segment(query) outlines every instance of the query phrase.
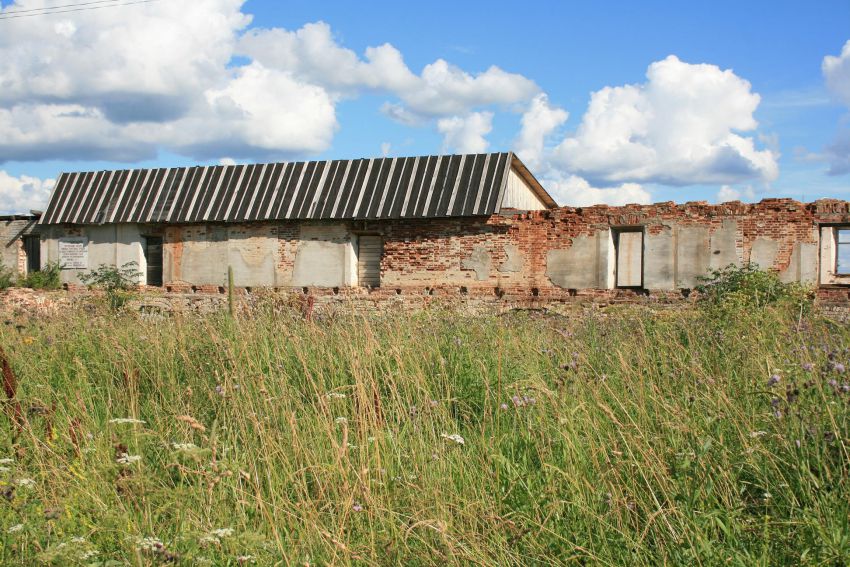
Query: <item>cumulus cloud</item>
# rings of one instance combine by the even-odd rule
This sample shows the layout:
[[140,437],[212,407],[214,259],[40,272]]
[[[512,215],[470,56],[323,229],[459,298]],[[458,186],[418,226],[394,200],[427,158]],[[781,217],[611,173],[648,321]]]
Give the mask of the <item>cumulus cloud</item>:
[[25,213],[32,209],[40,210],[45,207],[54,183],[53,179],[44,180],[24,175],[17,178],[0,169],[0,214]]
[[604,88],[592,94],[590,104],[574,136],[566,138],[554,151],[553,162],[582,177],[606,183],[633,182],[652,182],[673,185],[732,183],[750,179],[770,181],[778,176],[777,154],[768,149],[757,149],[753,138],[740,135],[758,127],[753,115],[760,101],[759,95],[752,92],[749,83],[732,72],[707,64],[688,64],[673,56],[649,65],[646,83]]
[[[247,29],[252,17],[242,11],[244,0],[198,0],[191,2],[161,2],[123,7],[119,10],[91,10],[47,18],[6,20],[0,40],[0,160],[65,159],[131,161],[154,158],[163,149],[199,159],[217,159],[223,156],[245,159],[283,158],[316,154],[329,149],[338,126],[335,107],[341,99],[372,93],[388,97],[382,109],[387,117],[407,125],[438,127],[439,119],[450,119],[441,126],[455,148],[487,147],[483,137],[490,130],[485,108],[494,105],[510,105],[530,100],[540,90],[533,81],[495,66],[473,74],[438,58],[416,73],[408,67],[401,52],[389,43],[368,48],[361,55],[341,45],[325,22],[309,23],[298,29]],[[0,13],[42,5],[34,0],[23,0],[0,8]]]
[[546,94],[542,93],[533,98],[527,109],[522,116],[520,133],[514,143],[514,150],[532,170],[544,166],[544,144],[547,138],[559,127],[566,122],[569,116],[568,112],[556,106],[551,105]]
[[462,117],[458,116],[440,119],[437,124],[437,129],[444,137],[443,152],[469,153],[485,153],[489,145],[485,137],[492,129],[493,112],[474,112]]
[[[822,70],[827,87],[834,98],[850,108],[850,41],[846,41],[839,56],[827,55],[822,62]],[[828,175],[840,175],[850,173],[850,127],[846,119],[839,126],[838,131],[830,144],[824,149],[824,157],[830,164]]]
[[850,107],[850,39],[844,45],[840,55],[836,56],[830,55],[825,56],[822,63],[822,70],[826,83],[827,87],[833,96],[846,105]]
[[638,183],[626,183],[616,186],[605,188],[593,187],[587,180],[573,175],[561,180],[549,180],[546,186],[549,191],[560,204],[581,207],[599,204],[605,204],[618,206],[635,203],[640,204],[646,204],[651,202],[651,194]]
[[362,59],[355,52],[338,44],[329,25],[321,21],[305,25],[295,32],[278,28],[249,30],[240,40],[237,51],[270,68],[292,73],[295,77],[320,85],[343,96],[368,90],[397,96],[401,102],[387,103],[383,108],[387,115],[406,125],[418,123],[421,119],[463,114],[477,107],[495,104],[511,104],[528,100],[540,90],[529,78],[493,66],[477,74],[471,74],[440,58],[427,65],[417,75],[407,66],[401,53],[390,44],[367,48]]
[[752,186],[747,186],[736,188],[729,185],[722,185],[717,194],[716,202],[720,203],[732,201],[743,201],[750,202],[756,200],[756,193]]

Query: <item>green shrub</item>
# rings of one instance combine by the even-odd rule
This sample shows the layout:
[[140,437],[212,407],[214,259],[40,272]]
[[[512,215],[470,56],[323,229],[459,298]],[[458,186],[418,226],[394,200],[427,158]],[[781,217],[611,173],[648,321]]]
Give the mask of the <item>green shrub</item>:
[[53,290],[58,289],[61,285],[60,277],[61,269],[61,264],[58,262],[48,262],[42,270],[28,273],[20,282],[20,286],[36,289]]
[[5,266],[1,259],[0,262],[0,290],[9,288],[13,286],[15,282],[15,273],[12,269]]
[[104,290],[109,304],[112,309],[121,309],[134,295],[131,291],[136,288],[141,272],[137,269],[138,263],[133,261],[123,264],[120,268],[114,265],[101,264],[97,269],[78,276],[82,282],[90,287]]
[[724,268],[712,271],[709,276],[700,278],[701,282],[696,288],[700,295],[701,301],[711,306],[729,309],[750,308],[761,308],[775,304],[785,304],[800,309],[808,309],[813,299],[810,289],[798,283],[782,283],[777,272],[761,270],[756,263],[749,263],[739,267],[731,264]]

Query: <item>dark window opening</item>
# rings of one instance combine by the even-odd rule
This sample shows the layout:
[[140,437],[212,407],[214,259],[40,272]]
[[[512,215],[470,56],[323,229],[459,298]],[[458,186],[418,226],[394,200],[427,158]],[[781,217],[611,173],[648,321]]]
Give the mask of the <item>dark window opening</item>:
[[146,284],[150,286],[163,286],[163,262],[162,241],[162,237],[149,236],[145,238],[145,246],[144,253],[147,267],[146,272]]
[[40,255],[40,237],[37,235],[26,235],[23,239],[25,258],[26,256],[26,267],[27,273],[30,273],[40,271],[41,264]]
[[837,228],[835,237],[836,247],[836,266],[835,271],[836,275],[850,275],[850,228]]
[[614,234],[614,240],[616,261],[615,268],[615,286],[619,288],[640,288],[643,284],[642,278],[643,260],[643,232],[641,228],[619,229]]

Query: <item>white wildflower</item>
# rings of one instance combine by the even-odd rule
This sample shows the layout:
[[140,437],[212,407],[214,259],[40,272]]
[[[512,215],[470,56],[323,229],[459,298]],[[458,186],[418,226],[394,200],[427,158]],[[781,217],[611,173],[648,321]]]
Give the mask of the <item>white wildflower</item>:
[[327,397],[333,399],[344,399],[346,398],[346,394],[339,392],[331,392],[327,394]]
[[115,461],[119,464],[126,465],[130,465],[140,461],[142,457],[139,455],[130,455],[126,453],[122,453]]
[[98,555],[99,551],[93,549],[87,551],[80,554],[79,558],[82,560],[87,560],[92,558]]
[[87,541],[84,537],[76,536],[71,538],[70,542],[72,543],[79,544],[83,544],[87,542]]
[[459,445],[465,445],[465,439],[458,434],[450,434],[442,433],[441,436],[443,438],[451,441]]
[[181,451],[192,451],[198,449],[199,447],[193,443],[172,443],[172,447],[176,450]]
[[114,424],[145,424],[146,421],[133,418],[114,418],[109,420],[109,423]]
[[14,463],[16,461],[12,458],[0,458],[0,464],[2,464],[2,465]]
[[336,418],[335,419],[335,423],[340,424],[346,424],[348,420],[347,419],[347,418],[341,416]]
[[10,471],[12,469],[8,468],[10,467],[0,466],[0,473],[5,473]]
[[24,529],[24,525],[19,523],[8,528],[7,531],[8,534],[19,532],[23,530]]
[[750,437],[755,438],[761,437],[768,434],[767,433],[766,431],[753,431],[751,432],[750,433]]
[[231,528],[221,528],[215,529],[210,531],[209,534],[219,538],[223,538],[231,536],[234,534],[234,530]]
[[31,487],[35,485],[36,484],[35,480],[28,478],[20,478],[15,481],[16,484],[21,487]]
[[145,537],[138,540],[138,547],[141,551],[145,551],[149,552],[153,551],[157,551],[163,548],[164,544],[158,539],[153,537]]

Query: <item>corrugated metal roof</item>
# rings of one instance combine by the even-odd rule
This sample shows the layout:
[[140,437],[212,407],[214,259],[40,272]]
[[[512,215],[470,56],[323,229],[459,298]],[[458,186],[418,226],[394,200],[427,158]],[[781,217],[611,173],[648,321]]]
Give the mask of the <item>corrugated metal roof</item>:
[[[498,211],[512,162],[527,171],[512,153],[479,154],[321,161],[67,173],[60,175],[40,223],[47,224],[241,222],[288,219],[390,219],[489,215]],[[554,202],[531,175],[532,188],[548,206],[554,206]]]

